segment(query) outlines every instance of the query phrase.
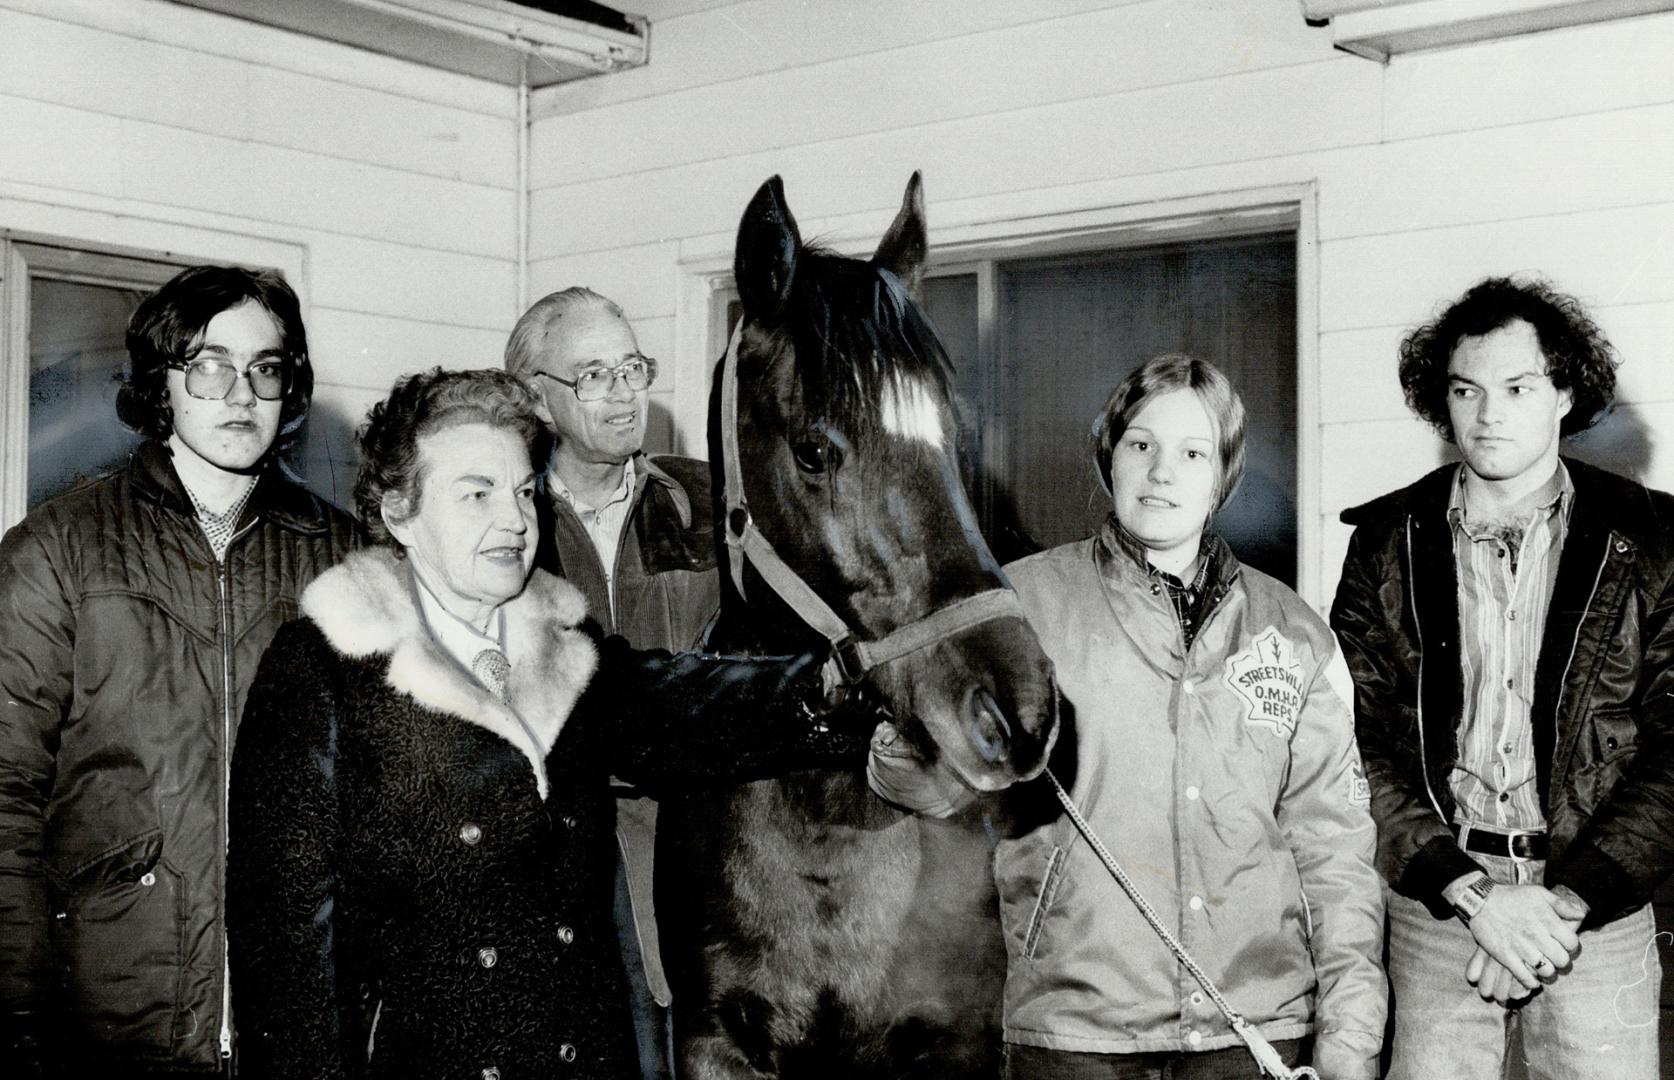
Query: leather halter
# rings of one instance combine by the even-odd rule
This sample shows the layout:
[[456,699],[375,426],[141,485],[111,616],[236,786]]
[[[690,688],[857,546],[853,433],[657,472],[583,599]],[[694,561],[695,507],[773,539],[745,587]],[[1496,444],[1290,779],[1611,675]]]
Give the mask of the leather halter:
[[1024,618],[1016,593],[1008,587],[990,589],[959,599],[876,640],[859,640],[847,624],[780,556],[755,525],[744,495],[738,443],[738,351],[743,328],[742,319],[730,338],[723,362],[721,414],[726,539],[732,580],[740,595],[745,596],[743,568],[746,560],[795,613],[832,644],[832,658],[827,662],[828,685],[856,683],[871,671],[980,624],[1006,617]]

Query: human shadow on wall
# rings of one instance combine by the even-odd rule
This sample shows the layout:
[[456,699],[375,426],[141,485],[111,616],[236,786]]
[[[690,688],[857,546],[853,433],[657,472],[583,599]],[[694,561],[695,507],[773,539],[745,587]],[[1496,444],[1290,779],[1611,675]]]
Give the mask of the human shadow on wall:
[[355,440],[356,429],[364,420],[364,415],[353,415],[343,402],[314,400],[300,438],[281,463],[292,475],[301,479],[310,490],[339,507],[353,512],[353,489],[359,463]]

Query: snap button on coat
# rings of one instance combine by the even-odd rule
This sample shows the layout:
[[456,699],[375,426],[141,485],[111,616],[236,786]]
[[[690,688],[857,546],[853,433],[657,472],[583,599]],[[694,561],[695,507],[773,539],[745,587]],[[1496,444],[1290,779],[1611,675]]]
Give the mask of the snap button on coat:
[[578,1053],[576,1046],[572,1043],[564,1042],[559,1048],[558,1054],[561,1060],[566,1063],[572,1063],[576,1060]]
[[462,842],[469,846],[475,846],[481,841],[483,833],[481,827],[473,822],[467,822],[459,829],[459,836]]
[[481,1075],[482,1080],[500,1080],[500,1069],[493,1067],[483,1068]]
[[492,947],[485,947],[480,949],[477,954],[477,958],[482,967],[486,969],[494,967],[498,960],[497,950]]
[[565,925],[559,927],[557,933],[558,940],[564,945],[568,945],[572,944],[575,938],[575,931],[569,926]]

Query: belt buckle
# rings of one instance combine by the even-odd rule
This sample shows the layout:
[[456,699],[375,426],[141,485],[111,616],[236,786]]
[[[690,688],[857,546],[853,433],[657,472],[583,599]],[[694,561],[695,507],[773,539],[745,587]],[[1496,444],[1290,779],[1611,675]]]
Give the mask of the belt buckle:
[[[1466,824],[1454,826],[1463,849],[1493,856],[1526,861],[1539,859],[1545,856],[1533,854],[1535,847],[1546,840],[1548,834],[1543,831],[1504,832],[1485,827]],[[1520,845],[1526,853],[1520,854],[1518,850]]]

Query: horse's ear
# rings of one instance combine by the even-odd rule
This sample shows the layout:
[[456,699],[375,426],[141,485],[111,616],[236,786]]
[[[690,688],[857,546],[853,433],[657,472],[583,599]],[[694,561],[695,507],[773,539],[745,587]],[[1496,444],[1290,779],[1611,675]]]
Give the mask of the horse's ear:
[[744,311],[753,318],[772,321],[779,316],[789,295],[800,239],[796,223],[785,201],[781,177],[776,174],[762,185],[746,209],[740,223],[735,253],[734,274]]
[[892,272],[914,296],[918,294],[928,247],[921,174],[916,170],[909,180],[900,210],[882,239],[872,261],[875,265]]

